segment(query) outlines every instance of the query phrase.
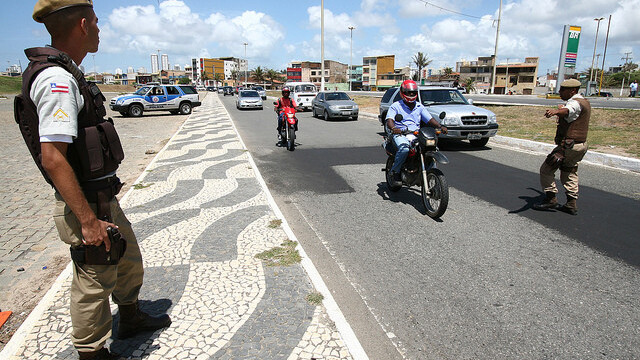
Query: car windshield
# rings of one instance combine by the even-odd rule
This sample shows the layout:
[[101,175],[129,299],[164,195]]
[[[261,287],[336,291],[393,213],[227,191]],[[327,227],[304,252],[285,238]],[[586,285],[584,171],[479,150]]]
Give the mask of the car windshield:
[[153,87],[147,86],[146,86],[137,90],[134,94],[137,95],[144,95]]
[[326,95],[326,99],[327,101],[336,100],[351,100],[347,94],[343,92],[333,92],[331,93],[327,93]]
[[259,86],[257,87],[255,87],[254,90],[260,91],[264,90],[264,88]]
[[295,86],[295,92],[316,92],[316,87],[313,85],[299,85]]
[[240,95],[242,97],[260,97],[260,96],[257,91],[242,91]]
[[440,90],[440,89],[435,90],[431,89],[429,90],[420,90],[420,97],[422,104],[426,106],[430,105],[443,104],[467,104],[466,100],[457,90],[445,89]]

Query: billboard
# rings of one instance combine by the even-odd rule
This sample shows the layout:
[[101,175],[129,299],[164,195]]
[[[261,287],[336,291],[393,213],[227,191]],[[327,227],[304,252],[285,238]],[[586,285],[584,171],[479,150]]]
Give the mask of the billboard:
[[564,62],[564,66],[567,67],[575,68],[576,64],[581,28],[582,27],[576,26],[569,26],[569,35],[567,41],[565,57]]

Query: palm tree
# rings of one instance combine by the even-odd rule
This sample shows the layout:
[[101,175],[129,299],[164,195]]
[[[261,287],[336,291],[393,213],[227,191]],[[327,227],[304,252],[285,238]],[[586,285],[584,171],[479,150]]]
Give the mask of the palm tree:
[[432,61],[431,59],[430,59],[421,52],[419,52],[413,57],[413,61],[416,66],[417,66],[418,70],[418,80],[420,81],[422,80],[421,76],[422,72],[422,69],[428,66]]
[[266,72],[265,77],[271,82],[271,86],[272,88],[275,80],[280,80],[281,78],[281,76],[276,70],[272,69],[268,69]]
[[444,70],[445,75],[449,76],[450,75],[451,75],[453,71],[451,67],[446,67]]
[[238,80],[239,76],[239,71],[237,70],[232,70],[231,73],[231,78],[234,80]]
[[255,79],[256,83],[263,83],[265,80],[265,73],[263,69],[259,66],[258,67],[252,70],[254,81]]
[[474,86],[475,82],[471,77],[464,79],[462,85],[466,90],[467,94],[471,93],[471,92],[476,90],[475,85]]

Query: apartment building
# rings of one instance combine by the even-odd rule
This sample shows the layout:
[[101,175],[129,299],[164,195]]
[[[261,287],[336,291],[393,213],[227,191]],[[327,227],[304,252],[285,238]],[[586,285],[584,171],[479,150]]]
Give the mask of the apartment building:
[[[299,61],[300,62],[292,62],[288,68],[287,66],[287,81],[294,81],[311,82],[320,85],[322,80],[322,71],[320,62]],[[347,82],[347,73],[348,65],[332,60],[325,60],[324,79],[324,83],[342,83]]]
[[527,57],[524,62],[510,62],[503,64],[498,64],[496,70],[496,80],[494,93],[498,94],[503,94],[510,93],[529,95],[533,94],[534,87],[536,87],[539,57]]
[[[395,74],[395,55],[385,55],[379,56],[363,57],[363,66],[362,83],[363,89],[376,91],[379,88],[387,88],[396,84],[394,81],[389,79],[389,75]],[[381,75],[386,75],[385,79],[382,79]]]

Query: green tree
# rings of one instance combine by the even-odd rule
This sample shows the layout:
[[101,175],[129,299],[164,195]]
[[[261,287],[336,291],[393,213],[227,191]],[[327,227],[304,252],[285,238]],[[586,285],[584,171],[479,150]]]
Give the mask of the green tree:
[[471,78],[470,77],[463,80],[462,85],[466,90],[467,93],[471,93],[471,92],[476,90],[475,85],[475,81]]
[[183,85],[190,84],[191,82],[191,80],[187,77],[181,77],[178,82],[179,84]]
[[231,78],[234,80],[238,80],[239,76],[239,70],[232,70],[231,73]]
[[444,70],[445,75],[449,76],[450,75],[454,72],[453,71],[451,67],[446,67]]
[[422,72],[422,69],[428,66],[432,61],[431,59],[430,59],[425,55],[421,52],[418,52],[413,58],[413,63],[417,66],[418,70],[418,80],[420,81],[422,80],[421,76]]
[[221,73],[216,73],[215,76],[215,80],[218,82],[220,82],[224,80],[224,75]]
[[270,82],[271,84],[271,86],[273,89],[274,81],[283,79],[282,78],[282,75],[277,71],[273,69],[268,69],[265,76]]
[[253,76],[254,80],[255,78],[256,83],[263,83],[265,80],[265,76],[266,74],[264,70],[259,66],[258,67],[252,70]]

